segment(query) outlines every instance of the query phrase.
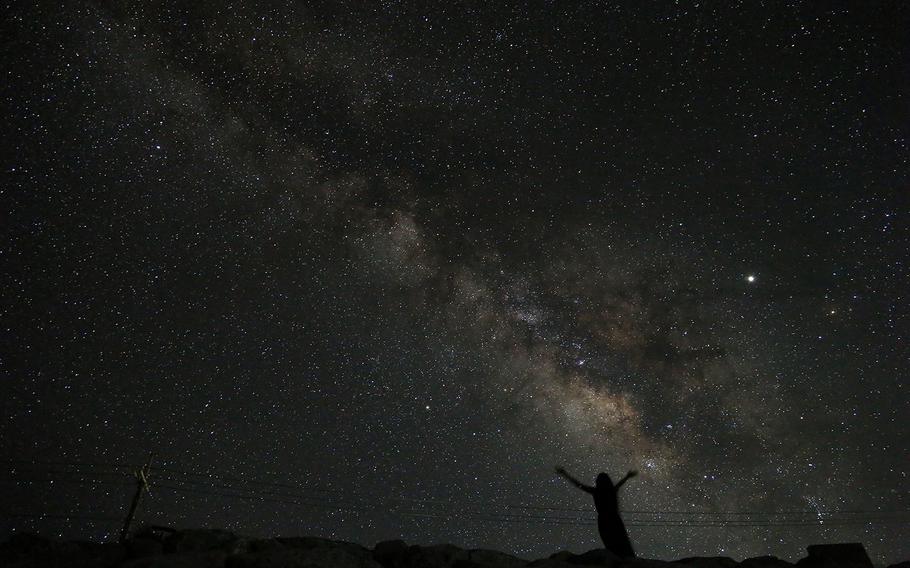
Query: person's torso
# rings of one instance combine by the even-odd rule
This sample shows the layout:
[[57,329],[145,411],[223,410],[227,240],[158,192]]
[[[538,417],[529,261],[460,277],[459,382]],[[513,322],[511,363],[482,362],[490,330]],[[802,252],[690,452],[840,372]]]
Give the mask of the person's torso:
[[616,490],[608,489],[596,489],[593,495],[596,509],[600,514],[611,513],[616,513],[618,509]]

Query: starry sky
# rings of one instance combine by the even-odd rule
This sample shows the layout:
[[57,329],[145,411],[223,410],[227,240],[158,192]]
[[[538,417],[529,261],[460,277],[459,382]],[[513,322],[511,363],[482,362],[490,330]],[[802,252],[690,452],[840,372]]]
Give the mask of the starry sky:
[[130,472],[154,452],[150,491],[141,504],[138,520],[183,527],[217,526],[255,535],[314,535],[372,544],[387,539],[493,548],[528,557],[600,546],[588,497],[554,475],[557,463],[590,484],[597,472],[641,471],[620,496],[638,554],[658,559],[702,555],[801,557],[809,543],[861,540],[877,563],[910,558],[907,265],[910,10],[903,2],[529,2],[525,3],[275,2],[73,2],[8,4],[2,24],[0,315],[0,488],[4,497],[0,529],[99,539],[115,535],[132,490]]

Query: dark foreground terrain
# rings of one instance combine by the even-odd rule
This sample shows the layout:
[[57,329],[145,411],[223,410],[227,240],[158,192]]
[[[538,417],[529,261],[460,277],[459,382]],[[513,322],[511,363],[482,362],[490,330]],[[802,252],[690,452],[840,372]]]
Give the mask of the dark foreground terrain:
[[[559,552],[547,558],[529,561],[491,550],[466,550],[450,545],[410,546],[401,541],[381,542],[371,549],[352,543],[307,537],[250,539],[222,530],[193,530],[147,529],[124,543],[103,543],[56,541],[29,534],[15,534],[0,546],[0,566],[5,568],[48,567],[100,568],[117,567],[144,568],[460,568],[569,568],[587,566],[624,568],[874,568],[860,543],[808,546],[808,556],[793,564],[768,555],[737,562],[727,557],[688,558],[671,562],[647,559],[621,560],[604,550],[595,550],[579,555],[568,552]],[[891,567],[910,568],[910,562],[904,562]]]

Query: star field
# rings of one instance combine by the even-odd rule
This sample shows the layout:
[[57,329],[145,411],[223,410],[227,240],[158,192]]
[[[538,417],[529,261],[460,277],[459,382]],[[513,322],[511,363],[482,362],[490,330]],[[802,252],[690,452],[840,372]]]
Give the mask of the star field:
[[530,3],[521,7],[375,2],[164,3],[151,1],[8,5],[2,35],[0,186],[4,213],[0,279],[0,385],[1,531],[41,531],[73,538],[111,538],[119,531],[119,518],[133,490],[129,472],[154,452],[150,493],[140,506],[139,521],[182,527],[217,526],[253,535],[313,535],[371,544],[386,539],[492,548],[529,557],[600,546],[588,498],[554,475],[558,463],[589,484],[598,472],[641,471],[620,493],[630,535],[639,555],[654,558],[775,555],[794,560],[816,542],[862,541],[876,563],[910,557],[907,408],[908,154],[908,9],[899,3]]

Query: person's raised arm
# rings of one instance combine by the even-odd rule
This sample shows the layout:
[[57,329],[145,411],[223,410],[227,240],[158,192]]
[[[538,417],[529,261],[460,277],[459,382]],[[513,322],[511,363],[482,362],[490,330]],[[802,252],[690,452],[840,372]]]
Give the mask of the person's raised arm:
[[631,478],[638,475],[638,470],[630,470],[620,481],[615,484],[614,488],[617,490],[627,481]]
[[556,473],[567,479],[571,483],[578,488],[589,493],[593,493],[595,488],[585,485],[569,474],[565,469],[560,466],[556,466]]

